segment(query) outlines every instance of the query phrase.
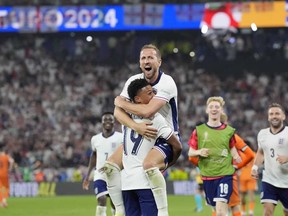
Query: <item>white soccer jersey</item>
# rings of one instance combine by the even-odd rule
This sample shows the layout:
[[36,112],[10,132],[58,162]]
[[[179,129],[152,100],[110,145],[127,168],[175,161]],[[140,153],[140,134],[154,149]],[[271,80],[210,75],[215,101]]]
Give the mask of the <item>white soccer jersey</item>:
[[96,163],[96,168],[94,174],[94,181],[100,179],[106,180],[105,179],[103,174],[99,172],[99,169],[102,168],[105,162],[110,155],[116,150],[119,145],[123,143],[123,134],[119,132],[115,131],[110,137],[105,138],[102,133],[95,135],[91,138],[91,147],[93,152],[96,151],[96,158],[97,156]]
[[[172,77],[160,71],[157,81],[151,84],[153,89],[156,91],[156,95],[154,97],[158,99],[164,100],[168,103],[164,106],[158,111],[166,120],[168,124],[176,133],[177,135],[178,131],[178,119],[177,96],[178,94],[177,87]],[[127,90],[129,85],[133,80],[137,79],[144,78],[144,73],[134,75],[127,80],[123,89],[121,93],[121,96],[126,97],[124,98],[130,99]]]
[[258,139],[258,147],[263,149],[264,153],[264,166],[263,177],[262,181],[266,182],[280,188],[288,188],[288,163],[284,164],[285,165],[280,165],[280,163],[276,161],[277,155],[284,155],[288,156],[288,127],[286,126],[282,131],[276,134],[273,134],[270,132],[270,128],[262,129],[258,134],[257,141]]
[[[140,135],[136,132],[125,126],[124,135],[124,140],[123,165],[124,168],[121,173],[122,179],[122,190],[146,189],[150,188],[148,181],[143,168],[143,162],[148,153],[153,147],[157,139],[152,139],[148,140]],[[173,130],[168,126],[163,116],[158,113],[157,112],[152,120],[153,124],[153,127],[157,128],[158,132],[157,137],[161,137],[168,140],[173,133]],[[133,119],[137,122],[145,121],[145,119],[141,119]]]

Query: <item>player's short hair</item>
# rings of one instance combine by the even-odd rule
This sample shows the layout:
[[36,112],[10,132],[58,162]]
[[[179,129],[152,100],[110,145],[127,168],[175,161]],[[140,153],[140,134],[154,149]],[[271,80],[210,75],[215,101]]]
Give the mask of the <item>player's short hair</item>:
[[115,120],[114,113],[109,111],[102,113],[101,120],[103,124],[104,122],[105,117],[103,116],[110,115],[112,116],[112,120],[114,123]]
[[107,111],[102,113],[102,117],[105,115],[114,115],[114,113],[110,111]]
[[152,49],[156,51],[156,55],[158,59],[161,59],[161,52],[160,51],[155,45],[151,44],[148,44],[144,45],[141,49],[140,53],[143,51],[141,50],[148,49]]
[[208,105],[213,101],[219,102],[222,108],[225,104],[225,103],[224,99],[220,96],[212,96],[214,97],[209,97],[207,100],[206,105]]
[[274,103],[272,103],[268,106],[268,110],[270,110],[270,108],[275,108],[273,107],[280,108],[281,109],[284,114],[285,114],[285,110],[283,106],[278,103],[272,102]]
[[136,79],[134,80],[129,84],[128,89],[128,94],[130,98],[134,103],[135,101],[135,96],[137,96],[140,90],[148,85],[150,85],[146,79]]

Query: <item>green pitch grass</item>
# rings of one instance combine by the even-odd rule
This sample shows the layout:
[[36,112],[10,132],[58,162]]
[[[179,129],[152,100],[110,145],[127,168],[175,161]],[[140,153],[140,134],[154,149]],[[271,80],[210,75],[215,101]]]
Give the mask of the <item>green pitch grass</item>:
[[[45,198],[46,197],[24,198],[9,198],[9,207],[5,209],[0,208],[0,215],[3,216],[85,216],[95,216],[95,208],[96,203],[95,198],[92,194],[91,196],[61,196]],[[211,215],[211,208],[204,205],[203,211],[198,213],[194,213],[195,204],[193,196],[169,196],[169,208],[170,216],[189,216],[193,215],[198,216],[207,216]],[[262,206],[259,201],[259,197],[257,195],[255,210],[255,216],[259,216],[263,215]],[[283,215],[282,210],[282,206],[280,203],[276,208],[275,215],[279,216]],[[110,209],[106,212],[108,216],[111,216]]]

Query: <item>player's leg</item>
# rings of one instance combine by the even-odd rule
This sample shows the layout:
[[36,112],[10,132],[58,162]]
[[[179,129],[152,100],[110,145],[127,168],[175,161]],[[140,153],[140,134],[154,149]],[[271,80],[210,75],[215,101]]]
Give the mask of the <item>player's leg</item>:
[[4,208],[8,207],[8,203],[7,201],[9,194],[9,182],[8,175],[6,178],[6,176],[0,179],[0,198],[1,202],[0,203],[1,207],[5,207]]
[[264,216],[273,216],[273,215],[275,208],[276,204],[272,203],[265,202],[263,203],[264,209]]
[[216,195],[213,200],[215,203],[216,201],[216,215],[219,216],[226,216],[228,212],[228,205],[233,189],[233,179],[232,175],[228,175],[230,176],[225,176],[219,179],[214,180],[210,180],[210,181],[214,181],[215,185],[214,183],[215,187],[217,184],[217,190]]
[[246,216],[246,195],[247,193],[243,191],[241,193],[241,208],[242,216]]
[[258,189],[257,184],[257,180],[252,178],[248,181],[247,188],[247,194],[249,198],[249,216],[254,216],[255,200],[255,191],[259,190]]
[[125,207],[125,214],[131,216],[138,216],[142,215],[140,203],[139,198],[135,190],[130,190],[128,191],[123,191],[123,199]]
[[196,205],[196,206],[195,212],[201,212],[203,209],[202,201],[202,197],[200,189],[200,185],[197,184],[195,192],[194,198]]
[[261,198],[261,203],[263,204],[264,210],[264,216],[272,216],[274,212],[276,206],[278,202],[278,189],[272,185],[265,182],[262,182],[262,191],[261,193],[263,194]]
[[97,201],[96,212],[95,216],[106,216],[106,205],[107,201],[106,195],[108,195],[108,192],[106,182],[103,180],[99,179],[95,181],[94,182],[94,189]]
[[139,201],[141,209],[141,216],[159,216],[158,208],[157,208],[156,204],[152,191],[149,189],[141,189],[143,190],[138,190],[136,191],[138,195],[139,199]]
[[233,175],[232,186],[233,184],[233,190],[231,195],[230,198],[228,205],[231,208],[232,216],[241,216],[240,201],[240,199],[238,187],[238,183],[237,176],[235,175]]
[[216,201],[216,215],[219,216],[227,216],[228,212],[228,204],[226,202],[220,201]]
[[233,184],[233,190],[231,195],[230,198],[228,205],[230,207],[232,214],[232,216],[241,216],[241,211],[240,204],[241,202],[239,193],[238,184],[238,180],[236,175],[233,175],[232,186]]
[[94,216],[106,216],[106,208],[107,210],[106,203],[106,195],[104,195],[97,198],[97,200],[98,202],[96,210],[96,215]]
[[283,206],[283,210],[284,216],[288,216],[288,188],[283,188],[279,189],[279,199]]
[[168,215],[168,206],[166,186],[166,182],[163,175],[160,170],[164,170],[167,166],[167,165],[173,158],[172,147],[164,142],[164,140],[160,141],[159,141],[155,144],[154,148],[150,151],[144,160],[143,165],[146,175],[149,181],[150,186],[154,196],[155,201],[157,205],[158,211],[158,215],[164,215],[162,216]]
[[2,180],[0,176],[0,207],[4,207],[2,203],[3,201],[4,189],[5,189],[2,183]]
[[123,199],[122,195],[121,184],[121,173],[120,173],[123,168],[122,162],[123,144],[116,149],[116,150],[107,160],[104,165],[105,166],[101,169],[103,170],[106,177],[107,184],[107,188],[109,192],[109,195],[115,207],[116,213],[115,215],[120,215],[118,216],[124,215],[125,210],[124,209]]
[[241,208],[242,216],[246,216],[246,214],[247,208],[246,210],[247,202],[247,192],[248,190],[247,185],[247,181],[245,180],[241,180],[243,181],[239,181],[239,186],[241,197]]

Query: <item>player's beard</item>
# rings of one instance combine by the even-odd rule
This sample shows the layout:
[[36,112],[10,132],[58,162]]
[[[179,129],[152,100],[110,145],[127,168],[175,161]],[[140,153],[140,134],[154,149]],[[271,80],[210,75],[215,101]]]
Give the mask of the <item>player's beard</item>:
[[275,129],[278,129],[282,127],[282,121],[277,119],[277,121],[273,120],[272,120],[269,122],[271,127]]

